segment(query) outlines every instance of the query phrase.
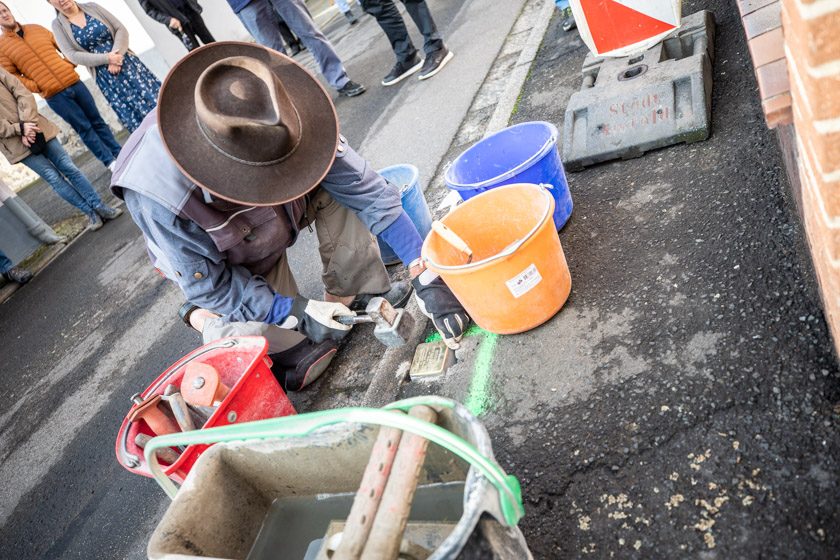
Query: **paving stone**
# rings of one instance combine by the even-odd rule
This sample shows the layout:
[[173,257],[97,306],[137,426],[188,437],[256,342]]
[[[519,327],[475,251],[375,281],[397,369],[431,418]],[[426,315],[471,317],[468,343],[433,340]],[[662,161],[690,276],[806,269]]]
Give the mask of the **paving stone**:
[[790,83],[788,77],[788,69],[786,61],[782,59],[755,69],[760,92],[762,99],[768,99],[774,96],[790,91]]
[[749,42],[749,48],[753,59],[753,63],[756,68],[781,59],[785,58],[784,43],[784,37],[781,27],[778,27],[773,30],[753,38]]
[[748,40],[772,30],[781,25],[781,3],[775,2],[746,15],[743,18],[743,24]]
[[738,7],[740,11],[742,16],[744,16],[768,5],[774,3],[778,3],[778,0],[738,0]]

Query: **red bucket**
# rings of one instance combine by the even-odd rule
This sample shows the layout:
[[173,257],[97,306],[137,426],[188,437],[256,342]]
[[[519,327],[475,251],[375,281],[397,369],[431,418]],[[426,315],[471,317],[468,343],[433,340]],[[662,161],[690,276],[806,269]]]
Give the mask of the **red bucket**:
[[[154,394],[163,394],[166,387],[172,383],[179,387],[187,365],[195,360],[212,366],[218,371],[222,382],[231,390],[202,428],[216,427],[295,414],[294,408],[270,369],[271,361],[267,356],[268,344],[263,337],[233,337],[216,341],[195,350],[174,364],[155,380],[140,396],[144,398]],[[129,471],[148,477],[152,476],[145,461],[144,452],[134,441],[138,433],[157,436],[143,419],[132,422],[128,420],[139,405],[133,405],[122,422],[116,441],[116,455],[119,463]],[[208,445],[190,445],[183,451],[177,461],[169,465],[161,461],[165,474],[175,482],[182,483],[199,456],[207,449]]]

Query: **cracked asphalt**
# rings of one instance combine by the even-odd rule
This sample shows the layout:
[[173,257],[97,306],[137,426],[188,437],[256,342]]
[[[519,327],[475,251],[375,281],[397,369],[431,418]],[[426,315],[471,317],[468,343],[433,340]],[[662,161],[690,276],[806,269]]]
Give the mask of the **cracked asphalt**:
[[[683,14],[709,8],[717,19],[712,135],[707,141],[653,151],[638,159],[610,162],[568,176],[576,210],[560,236],[572,274],[573,292],[564,309],[544,326],[522,335],[466,338],[457,363],[441,381],[413,383],[403,390],[405,395],[436,392],[479,405],[501,465],[521,479],[527,513],[521,525],[535,558],[835,558],[840,556],[840,517],[837,504],[840,476],[840,373],[824,319],[802,227],[774,133],[765,127],[743,31],[734,2],[683,2]],[[555,15],[521,95],[512,123],[543,119],[562,126],[566,101],[581,84],[580,67],[587,50],[575,32],[564,34]],[[479,355],[490,351],[490,378],[482,379]]]

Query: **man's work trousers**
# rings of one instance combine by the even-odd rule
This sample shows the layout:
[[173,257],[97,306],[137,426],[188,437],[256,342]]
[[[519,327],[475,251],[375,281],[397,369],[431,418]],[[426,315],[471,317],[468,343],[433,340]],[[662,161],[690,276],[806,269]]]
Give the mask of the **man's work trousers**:
[[[319,188],[311,194],[304,219],[300,228],[308,227],[313,221],[317,234],[322,265],[322,279],[327,293],[338,296],[382,293],[390,289],[390,279],[381,259],[378,246],[374,237],[352,211],[341,205],[325,190]],[[276,292],[288,297],[298,295],[298,288],[289,264],[288,255],[286,252],[264,278]],[[299,332],[283,329],[281,333],[276,333],[275,351],[289,349],[305,339]]]
[[[310,194],[305,217],[300,225],[302,229],[314,223],[317,235],[322,266],[322,279],[326,292],[335,296],[382,293],[390,289],[390,279],[381,259],[376,239],[359,219],[354,212],[339,204],[326,190],[320,188]],[[291,298],[298,294],[298,288],[288,262],[288,258],[285,254],[266,276],[266,280],[276,292]]]

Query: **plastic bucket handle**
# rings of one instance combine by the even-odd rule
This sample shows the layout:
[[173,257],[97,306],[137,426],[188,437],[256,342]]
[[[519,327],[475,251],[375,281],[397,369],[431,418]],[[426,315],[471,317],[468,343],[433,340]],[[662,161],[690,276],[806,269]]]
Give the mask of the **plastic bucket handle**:
[[546,197],[548,202],[542,216],[535,226],[525,235],[520,239],[511,244],[506,247],[499,253],[482,260],[473,262],[463,265],[444,265],[436,263],[428,258],[424,259],[436,268],[443,270],[462,270],[480,266],[509,256],[521,248],[521,246],[535,234],[549,216],[552,196],[547,189],[554,189],[553,185],[547,184],[539,184],[540,191]]
[[[538,160],[543,157],[548,149],[557,142],[557,135],[551,135],[536,153],[525,161],[514,168],[492,178],[472,184],[465,184],[446,181],[451,185],[460,189],[475,189],[493,185],[511,178],[530,167]],[[451,161],[444,170],[444,174],[447,173],[452,164]]]
[[151,439],[145,448],[145,459],[155,479],[172,500],[179,489],[163,472],[156,455],[155,451],[160,448],[235,441],[277,439],[303,437],[319,429],[342,423],[356,423],[386,426],[421,436],[443,447],[470,464],[493,485],[498,493],[501,513],[507,526],[515,526],[524,514],[520,485],[516,477],[507,474],[496,464],[485,456],[474,446],[462,438],[439,426],[402,414],[392,414],[392,410],[408,411],[412,406],[423,405],[442,408],[454,408],[455,402],[439,397],[417,397],[394,402],[382,409],[368,408],[343,408],[199,430],[170,434]]

